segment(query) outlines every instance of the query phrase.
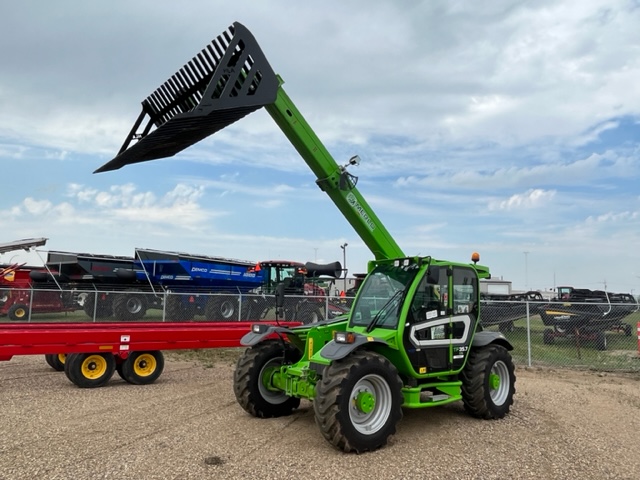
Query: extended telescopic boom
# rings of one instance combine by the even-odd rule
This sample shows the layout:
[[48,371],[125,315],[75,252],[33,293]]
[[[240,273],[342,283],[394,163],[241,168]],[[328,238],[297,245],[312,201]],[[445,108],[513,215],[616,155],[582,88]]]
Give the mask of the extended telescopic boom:
[[237,22],[214,40],[142,102],[142,111],[116,157],[93,173],[115,170],[130,164],[172,156],[264,106],[274,120],[317,177],[317,184],[333,201],[377,259],[397,258],[406,256],[356,188],[354,178],[336,162],[282,88],[283,81],[275,74],[255,39],[247,28]]

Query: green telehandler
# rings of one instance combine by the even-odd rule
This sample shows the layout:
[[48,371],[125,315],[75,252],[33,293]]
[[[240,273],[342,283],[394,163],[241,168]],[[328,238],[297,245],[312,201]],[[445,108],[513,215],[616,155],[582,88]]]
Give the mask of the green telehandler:
[[[457,263],[424,256],[406,256],[356,188],[357,178],[347,170],[359,162],[356,156],[341,166],[332,157],[284,91],[282,79],[275,74],[251,32],[237,21],[223,32],[142,102],[142,111],[116,157],[95,172],[114,170],[126,165],[171,156],[253,112],[264,107],[314,173],[319,187],[328,195],[375,256],[368,264],[368,274],[360,286],[348,316],[296,327],[255,323],[241,341],[248,347],[237,363],[233,387],[239,405],[253,416],[267,418],[292,414],[303,398],[312,401],[317,425],[325,438],[337,448],[347,452],[372,451],[385,445],[403,416],[403,408],[420,408],[444,405],[461,400],[467,413],[482,419],[500,419],[509,412],[515,391],[515,377],[510,342],[500,333],[481,330],[479,278],[490,278],[489,268],[478,264],[479,254],[473,253],[470,263]],[[283,290],[276,292],[276,305],[284,305]]]

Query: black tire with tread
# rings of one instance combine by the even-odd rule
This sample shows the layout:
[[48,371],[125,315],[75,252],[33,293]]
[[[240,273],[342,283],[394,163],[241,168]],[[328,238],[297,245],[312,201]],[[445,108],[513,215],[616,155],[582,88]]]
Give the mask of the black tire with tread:
[[45,360],[48,365],[53,369],[60,372],[64,371],[64,367],[66,360],[66,354],[45,354]]
[[29,308],[27,305],[21,304],[13,304],[8,310],[7,315],[9,319],[14,320],[22,320],[28,318]]
[[90,318],[94,318],[94,309],[95,311],[95,318],[107,318],[112,316],[113,312],[112,307],[112,303],[110,299],[106,300],[102,300],[98,299],[97,307],[95,307],[96,303],[96,293],[89,293],[85,298],[83,305],[83,310]]
[[[322,378],[316,386],[316,397],[313,402],[316,422],[324,438],[335,447],[346,452],[356,452],[373,451],[387,444],[389,437],[395,433],[397,424],[403,417],[402,405],[404,400],[402,393],[402,384],[396,368],[386,357],[370,351],[357,351],[342,359],[333,361],[325,371]],[[352,395],[354,387],[360,380],[372,375],[379,376],[390,389],[390,402],[388,416],[381,427],[371,434],[364,434],[358,431],[352,422],[349,409],[352,405]],[[380,405],[376,398],[376,408]]]
[[166,306],[166,318],[170,321],[182,321],[193,320],[195,313],[195,309],[190,305],[185,305],[180,295],[176,294],[172,294],[167,297]]
[[[77,386],[81,388],[97,388],[106,385],[113,375],[116,368],[116,361],[114,355],[110,353],[76,353],[67,355],[65,363],[65,373],[68,379]],[[93,378],[85,375],[85,368],[90,368],[91,361],[96,357],[100,357],[105,363],[105,369],[104,373],[97,377]]]
[[147,303],[144,294],[133,292],[124,292],[116,295],[113,301],[113,313],[116,319],[129,321],[142,319],[145,315],[147,310]]
[[225,294],[223,295],[212,295],[207,301],[205,311],[205,316],[207,320],[216,321],[233,321],[238,320],[238,312],[240,305],[238,296],[231,294]]
[[324,319],[320,310],[316,305],[306,304],[301,307],[297,316],[297,320],[305,324],[311,324],[316,323]]
[[[461,374],[462,386],[461,390],[465,410],[474,417],[485,419],[501,419],[508,413],[513,402],[513,397],[515,393],[515,370],[512,358],[508,351],[500,345],[491,344],[480,348],[475,348],[471,350],[465,366]],[[499,404],[491,397],[492,391],[490,377],[493,368],[497,365],[504,366],[508,378],[501,378],[500,382],[508,381],[505,399]]]
[[116,369],[121,378],[130,384],[139,385],[146,385],[155,382],[159,377],[163,371],[164,367],[164,357],[161,351],[136,351],[130,353],[126,360],[119,364]]
[[262,378],[263,369],[268,363],[273,363],[272,366],[296,363],[301,357],[301,352],[287,342],[275,339],[265,341],[248,348],[238,360],[234,375],[234,391],[237,401],[244,410],[255,417],[264,418],[280,417],[288,415],[300,405],[300,398],[286,396],[284,393],[273,392],[272,398],[266,398]]

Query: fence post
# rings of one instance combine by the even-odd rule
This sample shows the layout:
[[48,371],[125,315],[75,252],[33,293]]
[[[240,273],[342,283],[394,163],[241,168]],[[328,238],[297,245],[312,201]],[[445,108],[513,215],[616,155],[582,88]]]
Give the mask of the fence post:
[[530,318],[530,314],[529,301],[527,301],[526,304],[526,312],[527,334],[527,339],[528,361],[528,366],[530,367],[532,366],[531,351],[531,337]]
[[30,296],[29,301],[29,305],[28,322],[32,321],[31,320],[32,309],[33,303],[33,297],[35,292],[33,288],[33,286],[31,286]]
[[640,357],[640,322],[638,322],[637,327],[638,345],[638,357]]

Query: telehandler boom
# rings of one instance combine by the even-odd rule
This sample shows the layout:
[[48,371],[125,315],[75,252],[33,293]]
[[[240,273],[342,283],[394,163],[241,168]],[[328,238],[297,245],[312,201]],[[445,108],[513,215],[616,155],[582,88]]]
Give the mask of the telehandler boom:
[[479,278],[490,278],[488,268],[477,264],[479,256],[474,253],[471,264],[450,262],[426,257],[406,256],[356,188],[356,178],[347,171],[347,166],[358,162],[355,156],[343,167],[334,160],[282,88],[283,82],[273,71],[252,34],[241,23],[234,23],[142,102],[142,111],[116,157],[95,172],[114,170],[130,164],[171,156],[264,106],[316,176],[317,183],[339,209],[374,255],[348,316],[292,328],[256,323],[241,341],[249,347],[238,361],[234,378],[234,392],[239,403],[249,414],[264,418],[291,414],[304,398],[312,401],[317,423],[324,437],[339,450],[359,452],[376,449],[386,444],[403,415],[402,408],[425,408],[462,400],[469,414],[484,419],[502,418],[509,412],[515,390],[514,366],[509,350],[514,349],[502,333],[483,331],[480,325]]

